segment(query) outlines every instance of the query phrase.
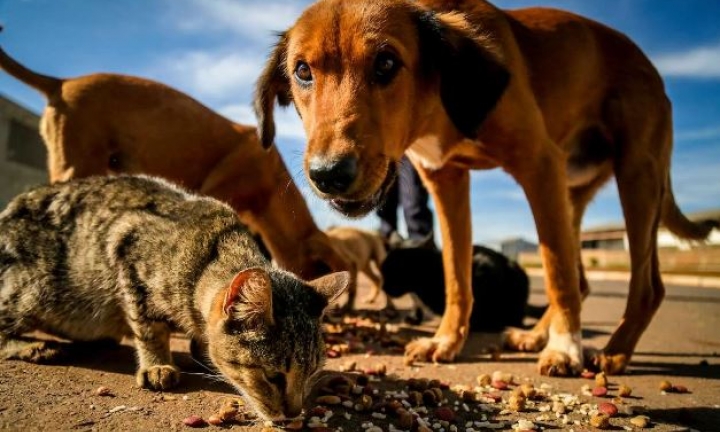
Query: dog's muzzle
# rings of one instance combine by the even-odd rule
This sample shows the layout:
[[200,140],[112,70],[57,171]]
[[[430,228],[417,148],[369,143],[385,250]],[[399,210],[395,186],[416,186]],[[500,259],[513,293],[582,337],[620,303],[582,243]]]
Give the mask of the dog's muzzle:
[[334,198],[329,200],[331,207],[337,211],[348,217],[360,217],[365,215],[382,204],[385,200],[388,191],[396,179],[397,168],[395,163],[390,163],[384,181],[375,193],[365,200],[350,200],[339,198]]
[[310,162],[308,174],[310,179],[318,190],[324,194],[333,195],[337,195],[347,192],[350,187],[356,179],[358,175],[358,161],[356,156],[347,156],[337,160],[328,162],[315,158]]

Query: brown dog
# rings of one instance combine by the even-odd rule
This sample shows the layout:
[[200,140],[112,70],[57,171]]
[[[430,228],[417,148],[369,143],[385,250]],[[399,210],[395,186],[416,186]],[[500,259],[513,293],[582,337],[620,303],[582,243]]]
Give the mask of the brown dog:
[[162,84],[140,78],[110,74],[96,74],[70,79],[60,79],[37,74],[20,65],[0,49],[0,67],[13,76],[43,93],[48,101],[41,120],[41,133],[47,146],[50,181],[55,182],[86,176],[122,173],[145,173],[169,179],[191,189],[227,202],[237,210],[243,221],[262,236],[274,258],[280,266],[309,279],[331,270],[344,270],[347,264],[335,252],[324,233],[317,228],[302,196],[294,183],[277,151],[267,152],[259,145],[255,128],[233,123],[186,95]]
[[269,147],[274,139],[273,105],[294,103],[308,135],[304,168],[319,194],[345,215],[363,215],[376,205],[393,177],[395,163],[405,151],[422,175],[436,205],[442,236],[447,306],[435,336],[408,344],[408,356],[451,361],[465,344],[473,301],[470,285],[471,243],[469,169],[503,168],[523,187],[536,223],[550,308],[532,332],[510,331],[506,343],[518,350],[541,350],[539,369],[542,374],[570,375],[582,369],[580,303],[589,290],[579,263],[579,232],[584,209],[598,189],[615,175],[626,221],[632,262],[632,275],[626,313],[606,347],[593,358],[597,366],[608,373],[622,373],[664,295],[657,259],[656,231],[660,221],[681,237],[703,240],[716,223],[693,224],[679,211],[672,193],[669,171],[672,143],[671,109],[661,77],[646,56],[626,36],[591,20],[562,11],[541,8],[503,11],[482,0],[361,0],[357,1],[321,0],[310,7],[287,32],[282,35],[258,83],[255,103],[262,143]]
[[[371,303],[375,301],[380,293],[382,285],[382,276],[380,268],[386,256],[386,250],[384,239],[377,233],[352,227],[331,227],[325,231],[335,249],[349,264],[349,269],[352,279],[348,289],[348,300],[344,309],[348,310],[352,309],[357,291],[357,275],[361,272],[372,282],[371,290],[365,301]],[[389,301],[386,306],[392,306]]]

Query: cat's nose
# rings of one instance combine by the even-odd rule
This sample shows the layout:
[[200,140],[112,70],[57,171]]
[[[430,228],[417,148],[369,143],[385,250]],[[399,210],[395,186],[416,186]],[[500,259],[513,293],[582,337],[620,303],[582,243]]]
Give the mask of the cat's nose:
[[303,404],[291,401],[285,401],[283,409],[283,413],[287,419],[293,419],[297,417],[301,414],[302,410],[302,405]]
[[313,158],[309,165],[309,177],[319,191],[324,193],[334,195],[341,194],[347,191],[358,175],[358,159],[354,156],[347,156],[335,161],[326,161],[319,158]]

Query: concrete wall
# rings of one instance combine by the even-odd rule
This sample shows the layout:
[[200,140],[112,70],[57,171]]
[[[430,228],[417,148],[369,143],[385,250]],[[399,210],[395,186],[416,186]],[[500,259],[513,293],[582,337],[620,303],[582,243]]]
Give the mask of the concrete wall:
[[[688,250],[672,249],[659,249],[660,268],[662,272],[675,273],[698,273],[714,275],[720,275],[720,247],[700,247]],[[614,250],[582,250],[582,259],[584,266],[587,270],[630,270],[630,260],[628,251]],[[521,253],[518,258],[520,264],[527,267],[541,267],[540,255],[536,253]]]
[[27,164],[16,161],[11,152],[9,145],[12,121],[23,125],[38,134],[28,139],[26,145],[31,146],[30,153],[38,154],[45,151],[38,132],[39,119],[38,115],[5,98],[0,95],[0,209],[4,208],[13,197],[33,185],[46,183],[48,178],[46,170],[37,164]]

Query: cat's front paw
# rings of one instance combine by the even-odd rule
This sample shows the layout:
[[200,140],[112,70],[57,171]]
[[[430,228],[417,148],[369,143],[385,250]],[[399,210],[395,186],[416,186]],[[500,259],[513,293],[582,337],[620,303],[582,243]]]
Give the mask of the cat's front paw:
[[137,373],[136,377],[137,383],[140,387],[156,390],[167,390],[173,388],[179,383],[180,377],[180,371],[175,366],[167,365],[161,365],[157,366],[152,366],[146,369],[140,369]]

